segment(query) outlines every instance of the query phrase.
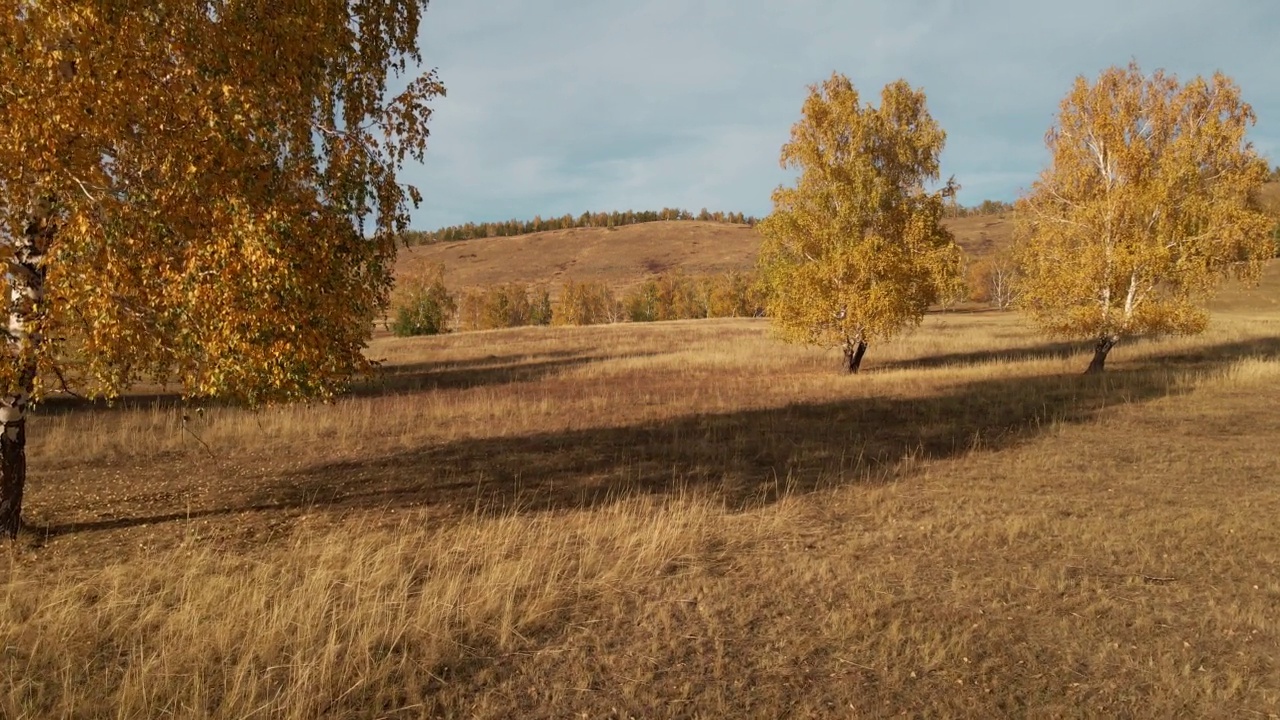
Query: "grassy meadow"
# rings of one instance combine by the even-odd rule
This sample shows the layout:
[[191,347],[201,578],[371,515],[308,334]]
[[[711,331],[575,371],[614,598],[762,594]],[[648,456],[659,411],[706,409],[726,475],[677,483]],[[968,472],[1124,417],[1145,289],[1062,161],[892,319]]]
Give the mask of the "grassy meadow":
[[778,343],[763,320],[715,320],[566,328],[539,327],[408,339],[378,337],[369,351],[383,372],[334,403],[251,411],[215,406],[185,408],[161,391],[139,393],[112,407],[48,402],[32,420],[28,532],[0,550],[0,718],[832,717],[1280,717],[1280,359],[1280,316],[1263,302],[1224,305],[1203,337],[1130,342],[1116,348],[1104,376],[1083,376],[1089,346],[1042,339],[1007,312],[937,313],[901,341],[871,347],[861,376],[844,376],[837,353]]

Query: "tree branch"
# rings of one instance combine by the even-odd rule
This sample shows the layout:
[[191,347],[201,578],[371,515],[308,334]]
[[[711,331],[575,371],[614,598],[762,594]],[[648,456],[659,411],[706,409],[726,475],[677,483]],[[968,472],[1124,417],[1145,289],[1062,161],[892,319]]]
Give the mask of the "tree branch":
[[86,396],[71,390],[62,370],[58,365],[53,365],[53,372],[59,382],[61,392],[81,400],[86,401],[90,400]]

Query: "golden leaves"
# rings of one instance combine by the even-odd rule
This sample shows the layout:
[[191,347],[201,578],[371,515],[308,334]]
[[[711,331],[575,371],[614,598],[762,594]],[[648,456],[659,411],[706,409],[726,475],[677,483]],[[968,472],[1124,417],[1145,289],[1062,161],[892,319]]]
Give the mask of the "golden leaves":
[[1157,332],[1199,332],[1207,320],[1198,305],[1226,274],[1255,279],[1271,252],[1269,219],[1252,207],[1250,199],[1264,183],[1268,168],[1246,139],[1246,130],[1255,120],[1251,107],[1241,99],[1238,86],[1220,72],[1210,80],[1197,77],[1185,84],[1159,70],[1147,77],[1134,65],[1104,71],[1093,85],[1079,77],[1062,103],[1058,122],[1045,136],[1054,161],[1018,204],[1019,230],[1018,257],[1023,270],[1019,304],[1044,329],[1059,334],[1105,337]]
[[836,346],[891,337],[908,324],[919,323],[927,307],[949,293],[959,277],[959,252],[949,232],[941,225],[943,198],[955,189],[951,182],[941,192],[926,192],[923,185],[938,178],[938,160],[946,135],[927,112],[924,94],[900,80],[883,88],[880,107],[862,106],[857,91],[846,77],[836,74],[821,85],[812,87],[788,143],[782,147],[781,165],[801,170],[795,187],[780,187],[773,193],[774,212],[762,222],[761,276],[768,293],[767,312],[781,335],[789,340]]
[[421,197],[395,181],[404,156],[421,157],[427,135],[428,101],[444,91],[434,73],[427,73],[389,103],[384,98],[388,75],[416,53],[417,25],[424,4],[411,0],[367,0],[317,4],[309,0],[245,1],[208,7],[173,0],[145,3],[60,2],[53,4],[0,0],[0,150],[0,228],[20,233],[27,198],[46,195],[57,198],[58,231],[48,251],[41,363],[75,366],[97,393],[113,394],[142,373],[180,381],[194,394],[221,394],[256,401],[327,392],[366,365],[361,350],[373,318],[388,297],[395,236],[406,228],[408,203]]

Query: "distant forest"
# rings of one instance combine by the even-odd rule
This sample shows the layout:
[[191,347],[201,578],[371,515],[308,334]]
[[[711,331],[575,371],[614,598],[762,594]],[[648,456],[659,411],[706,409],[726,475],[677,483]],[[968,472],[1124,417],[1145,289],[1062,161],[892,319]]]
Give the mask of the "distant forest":
[[[658,221],[696,221],[755,225],[760,219],[740,212],[709,211],[705,208],[695,214],[683,209],[665,208],[657,211],[639,211],[585,212],[576,217],[570,214],[547,219],[537,216],[531,220],[511,220],[447,226],[433,231],[410,230],[403,237],[407,245],[421,245],[479,238],[512,236],[552,230],[597,227],[609,228]],[[947,217],[966,217],[976,215],[994,215],[1012,210],[1012,203],[984,199],[981,204],[971,207],[955,205],[947,209]]]
[[702,221],[754,225],[759,219],[740,213],[710,212],[704,208],[697,215],[682,209],[665,208],[659,211],[638,211],[586,212],[576,217],[570,214],[545,219],[538,215],[532,220],[511,220],[495,222],[473,223],[445,227],[434,231],[408,231],[403,235],[408,245],[416,245],[491,237],[513,236],[543,231],[592,227],[613,227],[659,221],[695,220]]

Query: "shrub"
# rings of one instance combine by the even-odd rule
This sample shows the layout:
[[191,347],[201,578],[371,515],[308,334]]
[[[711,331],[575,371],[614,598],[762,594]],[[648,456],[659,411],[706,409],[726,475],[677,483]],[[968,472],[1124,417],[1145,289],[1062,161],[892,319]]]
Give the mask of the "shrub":
[[483,329],[483,322],[485,295],[485,291],[472,288],[463,292],[458,302],[458,326],[460,330],[470,331]]
[[974,262],[968,269],[969,299],[975,302],[988,303],[1001,310],[1008,309],[1015,299],[1015,290],[1018,277],[1018,268],[1015,261],[1009,252],[1005,250]]
[[626,318],[632,322],[650,322],[658,320],[658,282],[652,277],[645,280],[641,285],[634,288],[626,293],[623,301]]
[[469,290],[464,294],[460,303],[459,323],[462,328],[468,330],[496,329],[534,325],[547,325],[551,323],[553,312],[549,293],[545,288],[539,287],[531,290],[520,284],[514,282],[488,288],[487,290]]
[[586,282],[578,283],[568,279],[563,286],[560,301],[554,310],[553,323],[557,325],[585,325],[618,322],[624,318],[624,308],[607,284],[600,282]]
[[457,311],[457,304],[455,298],[446,288],[443,278],[444,269],[442,265],[432,269],[426,277],[411,281],[404,301],[397,307],[392,329],[397,336],[431,335],[449,332],[452,318]]
[[752,275],[731,271],[724,274],[710,277],[706,293],[707,317],[762,317],[764,312],[764,301],[756,280]]
[[530,324],[531,308],[527,290],[523,285],[516,283],[509,283],[492,287],[485,294],[482,315],[483,329],[492,329],[516,327]]
[[527,324],[534,325],[551,325],[554,314],[549,290],[542,285],[531,290],[530,305],[530,312]]
[[638,322],[716,317],[757,317],[763,315],[763,303],[752,276],[734,271],[719,275],[685,276],[679,273],[663,274],[649,278],[626,294],[624,303],[627,319]]
[[699,283],[677,271],[673,273],[664,273],[658,277],[658,320],[694,319],[707,317],[706,299],[700,291]]

